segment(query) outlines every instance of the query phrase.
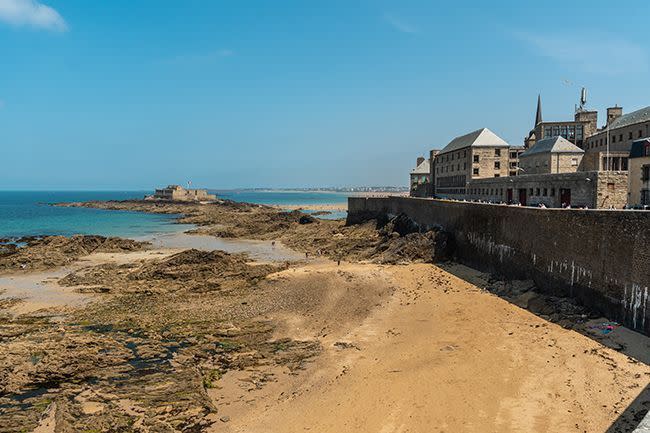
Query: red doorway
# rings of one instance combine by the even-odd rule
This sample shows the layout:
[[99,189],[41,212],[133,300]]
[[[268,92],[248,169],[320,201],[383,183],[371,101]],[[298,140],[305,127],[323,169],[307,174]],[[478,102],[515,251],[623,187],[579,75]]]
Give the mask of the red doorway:
[[571,205],[571,190],[569,189],[562,189],[564,188],[560,189],[560,202],[562,207],[565,207]]
[[520,190],[519,188],[519,202],[522,206],[526,206],[527,205],[526,198],[526,190],[525,188],[521,188]]

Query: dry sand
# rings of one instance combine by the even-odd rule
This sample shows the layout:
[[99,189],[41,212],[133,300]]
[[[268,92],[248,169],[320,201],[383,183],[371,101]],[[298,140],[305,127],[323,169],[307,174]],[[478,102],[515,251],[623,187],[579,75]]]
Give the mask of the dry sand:
[[261,372],[228,372],[222,380],[223,389],[211,392],[228,423],[215,426],[213,432],[506,432],[605,432],[625,409],[650,382],[650,367],[604,347],[576,332],[563,329],[484,291],[432,265],[391,266],[316,264],[297,270],[303,274],[344,272],[360,280],[377,278],[390,281],[397,290],[359,324],[325,333],[312,323],[313,317],[280,317],[288,323],[286,331],[297,336],[319,338],[326,351],[300,376],[286,375],[277,382],[260,389],[250,388],[251,377]]

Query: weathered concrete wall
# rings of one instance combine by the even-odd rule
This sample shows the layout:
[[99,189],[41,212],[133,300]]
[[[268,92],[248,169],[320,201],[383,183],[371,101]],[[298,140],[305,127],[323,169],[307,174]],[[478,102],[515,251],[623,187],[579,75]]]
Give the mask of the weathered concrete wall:
[[454,234],[456,243],[458,260],[471,266],[512,278],[533,279],[538,287],[550,292],[560,292],[577,298],[587,305],[600,311],[612,320],[617,320],[638,331],[650,335],[650,212],[624,211],[544,209],[400,197],[370,198],[349,198],[348,222],[353,223],[382,214],[396,215],[403,212],[421,225],[427,227],[439,225]]

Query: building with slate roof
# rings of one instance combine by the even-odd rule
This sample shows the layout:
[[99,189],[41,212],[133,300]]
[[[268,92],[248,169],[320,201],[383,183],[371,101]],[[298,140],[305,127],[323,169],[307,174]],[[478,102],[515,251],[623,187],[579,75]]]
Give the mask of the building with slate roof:
[[585,151],[569,140],[560,136],[546,137],[538,140],[528,149],[518,148],[510,145],[487,128],[483,128],[455,138],[437,154],[432,157],[433,195],[440,198],[514,204],[527,206],[609,208],[623,208],[627,203],[628,178],[626,171],[584,171],[582,163]]
[[624,171],[628,169],[628,159],[633,142],[637,140],[650,137],[650,106],[635,111],[627,114],[623,114],[623,108],[616,106],[607,109],[607,124],[592,135],[588,137],[584,148],[586,152],[584,159],[586,170],[620,170]]
[[597,111],[585,110],[581,108],[576,110],[574,116],[574,120],[554,121],[544,121],[542,116],[541,95],[538,95],[536,114],[533,128],[524,140],[524,145],[527,149],[531,147],[538,141],[547,138],[560,136],[583,149],[585,138],[593,134],[597,131]]
[[567,173],[578,171],[585,151],[563,137],[552,137],[543,139],[539,141],[520,155],[520,159],[519,166],[523,174]]
[[430,160],[420,156],[417,159],[415,168],[410,172],[410,195],[417,197],[425,197],[431,195],[430,190],[431,179]]
[[[487,128],[482,128],[452,139],[434,158],[432,172],[436,194],[447,197],[462,198],[465,193],[468,182],[473,179],[488,177],[504,177],[510,175],[511,157],[511,145]],[[513,155],[517,159],[521,148],[513,147]],[[512,173],[516,176],[516,169]]]

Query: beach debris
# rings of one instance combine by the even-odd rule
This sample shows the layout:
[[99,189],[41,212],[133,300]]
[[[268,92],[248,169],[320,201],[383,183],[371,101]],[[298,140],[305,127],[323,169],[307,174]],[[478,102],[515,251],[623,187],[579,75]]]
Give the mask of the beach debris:
[[603,322],[603,323],[596,325],[594,325],[590,326],[590,329],[598,330],[603,334],[608,334],[612,332],[618,327],[621,325],[617,322]]

